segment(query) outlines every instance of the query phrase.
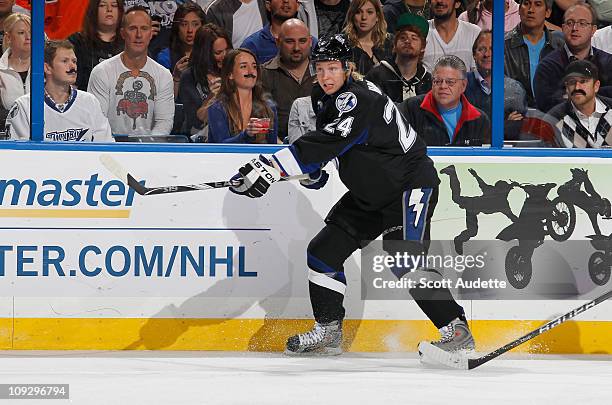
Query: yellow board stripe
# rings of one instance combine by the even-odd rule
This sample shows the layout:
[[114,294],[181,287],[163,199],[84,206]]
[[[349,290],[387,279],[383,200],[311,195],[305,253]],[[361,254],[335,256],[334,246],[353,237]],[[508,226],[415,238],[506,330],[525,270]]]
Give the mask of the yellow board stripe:
[[[31,350],[206,350],[229,351],[282,351],[288,336],[307,330],[312,326],[312,321],[307,320],[265,319],[176,319],[104,318],[100,319],[82,318],[57,319],[45,318],[0,318],[0,349]],[[436,338],[438,333],[429,321],[344,320],[344,336],[345,350],[357,352],[414,352],[419,341]],[[516,348],[514,352],[535,353],[612,354],[612,321],[570,321]],[[507,343],[545,323],[541,321],[478,320],[469,322],[476,339],[478,351],[487,352]]]
[[130,210],[126,209],[44,209],[0,209],[0,217],[27,218],[129,218]]

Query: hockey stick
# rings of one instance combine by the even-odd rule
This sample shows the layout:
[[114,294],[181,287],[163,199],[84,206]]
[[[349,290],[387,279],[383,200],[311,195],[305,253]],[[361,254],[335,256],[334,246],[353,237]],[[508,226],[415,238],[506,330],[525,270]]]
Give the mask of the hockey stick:
[[421,354],[451,368],[470,370],[480,366],[518,346],[544,333],[585,311],[603,302],[612,297],[612,290],[611,290],[589,302],[584,304],[536,329],[521,337],[481,357],[470,359],[461,354],[444,351],[428,342],[421,342],[418,347]]
[[[241,180],[235,181],[206,182],[197,184],[164,186],[160,187],[146,187],[130,174],[114,159],[109,155],[101,155],[99,159],[104,166],[112,173],[140,195],[146,196],[151,195],[165,194],[201,190],[205,190],[238,186],[241,184]],[[301,180],[309,178],[308,174],[303,174],[294,176],[282,177],[279,181],[297,180]]]

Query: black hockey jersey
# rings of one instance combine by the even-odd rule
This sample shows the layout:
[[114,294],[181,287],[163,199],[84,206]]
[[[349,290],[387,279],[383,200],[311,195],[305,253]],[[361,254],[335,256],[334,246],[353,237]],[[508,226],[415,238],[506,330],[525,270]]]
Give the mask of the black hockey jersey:
[[306,134],[289,147],[274,154],[273,157],[287,176],[313,172],[330,160],[338,157],[340,178],[353,195],[354,199],[361,208],[367,210],[376,210],[390,203],[408,188],[435,187],[440,183],[433,163],[426,153],[426,145],[401,114],[391,99],[385,95],[371,82],[350,80],[334,95],[322,97],[319,102],[316,130]]

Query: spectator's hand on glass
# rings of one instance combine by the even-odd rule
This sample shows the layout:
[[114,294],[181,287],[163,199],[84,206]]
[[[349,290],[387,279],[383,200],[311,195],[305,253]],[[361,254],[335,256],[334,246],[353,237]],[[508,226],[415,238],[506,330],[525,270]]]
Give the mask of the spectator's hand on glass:
[[507,120],[512,121],[520,121],[524,119],[523,115],[516,111],[513,111],[509,113],[507,117]]

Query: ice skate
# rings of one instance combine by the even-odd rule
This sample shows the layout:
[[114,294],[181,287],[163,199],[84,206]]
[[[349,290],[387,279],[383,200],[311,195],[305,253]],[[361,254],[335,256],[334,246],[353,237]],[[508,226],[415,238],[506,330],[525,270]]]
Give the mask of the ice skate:
[[457,361],[473,356],[475,353],[475,342],[467,324],[458,318],[456,318],[447,325],[439,329],[441,337],[438,341],[428,342],[423,342],[419,344],[419,355],[423,363],[434,363],[439,362],[438,356],[443,353],[435,353],[438,349],[451,354],[454,356],[457,355]]
[[341,321],[334,321],[329,323],[323,324],[316,322],[312,330],[307,332],[290,337],[287,342],[285,354],[293,356],[330,356],[342,354],[342,326]]

